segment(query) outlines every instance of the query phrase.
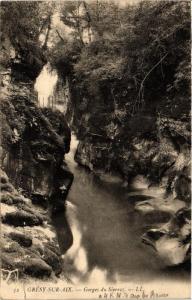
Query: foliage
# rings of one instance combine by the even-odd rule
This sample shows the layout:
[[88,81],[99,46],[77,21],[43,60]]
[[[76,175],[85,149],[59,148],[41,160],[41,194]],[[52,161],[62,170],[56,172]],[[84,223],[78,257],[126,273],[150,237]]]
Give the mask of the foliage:
[[[146,103],[149,103],[155,112],[163,110],[163,113],[176,113],[173,107],[183,106],[182,110],[189,110],[190,81],[190,3],[186,1],[143,1],[137,5],[133,6],[120,7],[111,1],[91,1],[86,3],[86,8],[89,14],[90,20],[90,25],[93,33],[93,37],[92,41],[84,45],[78,44],[78,39],[74,34],[72,43],[67,40],[63,43],[57,44],[55,47],[57,53],[56,66],[62,65],[62,62],[70,61],[70,66],[67,72],[73,75],[77,88],[83,89],[84,94],[88,93],[91,97],[107,97],[103,92],[104,89],[108,91],[107,100],[113,106],[115,97],[117,106],[126,105],[128,114],[132,115],[143,109],[147,109]],[[71,1],[65,8],[65,17],[61,11],[61,20],[67,25],[66,17],[73,13],[77,1]],[[69,26],[76,26],[70,22]]]
[[[33,79],[36,77],[46,60],[44,56],[45,50],[47,45],[50,28],[50,24],[54,6],[50,2],[32,1],[1,1],[1,31],[0,35],[1,43],[1,55],[0,59],[3,66],[8,67],[14,60],[15,66],[12,65],[13,68],[18,67],[18,63],[22,64],[23,70],[20,68],[20,73],[25,73]],[[41,41],[42,35],[44,43]],[[33,73],[33,65],[35,70],[33,75]]]

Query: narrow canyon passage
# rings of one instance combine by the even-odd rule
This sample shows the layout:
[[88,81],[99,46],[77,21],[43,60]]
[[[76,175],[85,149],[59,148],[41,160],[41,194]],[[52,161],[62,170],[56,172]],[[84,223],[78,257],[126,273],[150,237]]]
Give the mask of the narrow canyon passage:
[[181,280],[188,281],[189,277],[186,271],[164,268],[162,263],[157,257],[154,251],[141,243],[141,235],[151,223],[157,223],[157,220],[148,220],[148,225],[144,219],[134,210],[135,202],[145,200],[153,195],[160,196],[161,190],[146,190],[144,184],[137,185],[137,189],[127,190],[123,185],[118,178],[108,177],[102,180],[85,169],[77,165],[73,158],[78,142],[73,134],[70,153],[66,157],[67,163],[74,175],[74,181],[68,196],[67,203],[67,217],[73,236],[73,244],[64,256],[64,269],[70,279],[74,282],[95,282],[99,281],[103,282],[107,281],[111,282],[120,281],[139,281],[144,282],[156,280]]
[[190,47],[191,43],[190,1],[115,0],[16,1],[1,1],[2,28],[1,32],[0,111],[2,126],[0,133],[0,169],[1,259],[0,276],[4,299],[140,299],[189,299],[191,294],[191,131]]
[[[180,267],[176,268],[166,268],[154,250],[142,243],[141,237],[145,231],[169,220],[156,219],[157,215],[147,218],[135,211],[135,206],[136,202],[152,198],[163,198],[163,191],[158,188],[148,189],[147,184],[140,179],[132,189],[125,187],[121,179],[107,174],[99,177],[84,168],[79,166],[74,160],[74,156],[77,148],[78,141],[73,133],[72,135],[70,151],[65,157],[66,162],[70,170],[74,176],[74,180],[66,201],[66,213],[67,219],[61,214],[55,218],[55,225],[61,250],[63,253],[63,269],[65,274],[73,283],[84,282],[125,282],[129,281],[146,282],[167,280],[182,281],[186,282],[190,280],[188,272]],[[43,69],[42,74],[37,81],[36,88],[38,92],[40,106],[47,106],[47,100],[52,94],[56,81],[55,73],[51,74],[48,67]],[[45,77],[50,79],[50,90],[48,91],[41,84],[45,79]],[[72,245],[66,253],[66,250],[71,243]]]

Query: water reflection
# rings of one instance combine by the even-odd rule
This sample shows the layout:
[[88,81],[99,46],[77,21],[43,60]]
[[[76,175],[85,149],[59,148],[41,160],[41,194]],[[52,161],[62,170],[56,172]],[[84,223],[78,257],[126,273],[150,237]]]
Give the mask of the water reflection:
[[63,211],[60,212],[62,213],[57,212],[57,214],[53,214],[52,217],[53,224],[56,230],[57,236],[58,241],[61,252],[64,253],[70,248],[73,243],[73,235],[71,229],[65,216]]
[[[188,280],[189,276],[186,272],[181,270],[170,273],[164,267],[162,263],[152,250],[141,243],[141,236],[147,229],[151,227],[151,222],[157,223],[156,220],[145,220],[134,210],[135,202],[152,196],[151,193],[161,194],[159,190],[150,191],[145,189],[144,183],[141,189],[134,189],[129,191],[118,182],[114,180],[103,181],[88,171],[76,165],[72,159],[73,155],[70,152],[70,156],[66,157],[67,162],[75,176],[73,184],[68,196],[66,211],[66,215],[73,235],[73,244],[64,256],[64,265],[69,277],[74,283],[83,282],[95,283],[104,282],[119,282],[136,281],[145,282],[159,279]],[[73,144],[72,150],[76,149]]]

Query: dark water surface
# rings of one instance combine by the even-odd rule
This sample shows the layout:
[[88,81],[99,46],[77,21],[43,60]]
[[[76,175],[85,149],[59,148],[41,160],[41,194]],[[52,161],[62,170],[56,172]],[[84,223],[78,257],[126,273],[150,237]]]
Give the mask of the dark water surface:
[[[73,236],[73,245],[64,256],[65,269],[69,277],[76,281],[86,281],[91,279],[96,280],[99,278],[106,281],[137,281],[148,282],[156,279],[189,281],[189,274],[184,270],[180,269],[171,269],[165,268],[152,248],[148,247],[141,242],[141,234],[156,221],[154,220],[145,220],[134,209],[135,202],[151,197],[145,187],[128,191],[123,185],[118,178],[109,177],[103,180],[81,167],[74,162],[73,157],[77,142],[73,136],[71,152],[66,156],[66,160],[70,168],[74,175],[74,181],[68,196],[67,207],[67,217]],[[158,191],[155,192],[157,197]]]

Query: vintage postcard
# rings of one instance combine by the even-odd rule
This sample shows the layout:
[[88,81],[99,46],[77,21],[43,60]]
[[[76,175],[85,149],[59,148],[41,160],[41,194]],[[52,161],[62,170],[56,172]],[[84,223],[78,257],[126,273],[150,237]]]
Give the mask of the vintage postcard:
[[191,299],[191,87],[191,1],[181,0],[92,0],[30,1],[1,1],[0,52],[0,108],[1,127],[0,134],[0,173],[1,177],[0,204],[1,225],[0,230],[0,282],[1,299],[8,300],[126,299],[149,300]]

